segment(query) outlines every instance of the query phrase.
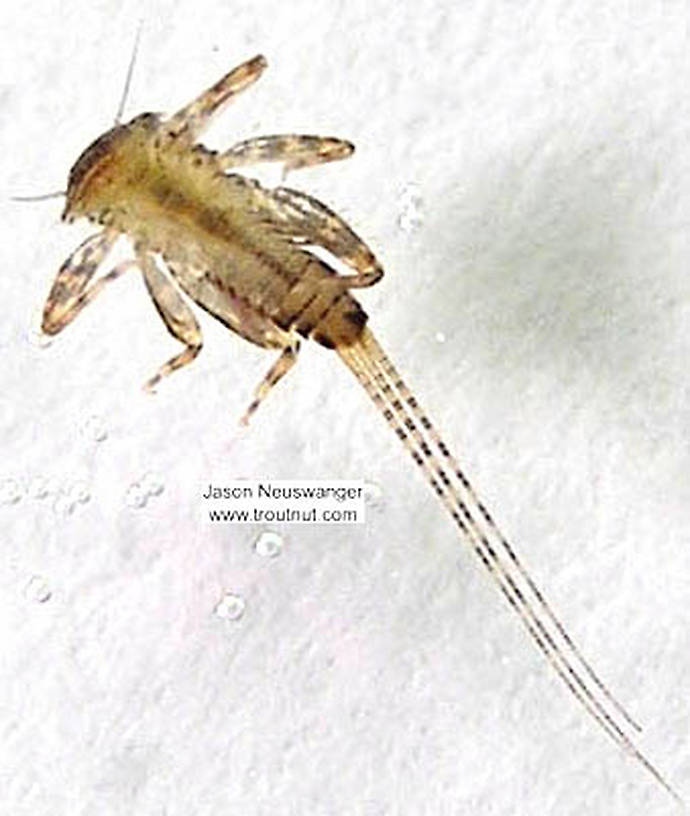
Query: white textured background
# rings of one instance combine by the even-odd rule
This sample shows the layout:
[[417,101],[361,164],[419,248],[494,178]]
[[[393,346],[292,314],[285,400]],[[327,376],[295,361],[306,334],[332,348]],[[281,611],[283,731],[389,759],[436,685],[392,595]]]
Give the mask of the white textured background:
[[[681,792],[690,798],[690,481],[690,221],[689,3],[596,1],[388,2],[30,2],[2,11],[0,62],[3,263],[0,285],[1,602],[0,811],[15,816],[422,815],[664,814],[674,812],[670,798],[596,728],[556,679],[474,560],[399,445],[334,356],[311,347],[242,435],[235,424],[271,359],[200,315],[207,345],[197,362],[146,397],[139,386],[176,350],[135,275],[118,283],[45,349],[30,329],[59,265],[90,229],[59,224],[60,201],[17,205],[8,196],[60,189],[77,154],[112,122],[139,16],[145,24],[127,111],[174,110],[239,61],[263,51],[271,69],[215,126],[207,141],[218,147],[258,132],[314,132],[351,138],[359,149],[350,161],[294,174],[289,180],[337,207],[370,242],[388,271],[382,284],[361,295],[379,335],[429,410],[588,656],[646,728],[642,743]],[[208,481],[234,477],[365,478],[382,486],[385,501],[362,528],[288,528],[280,557],[262,560],[251,548],[259,529],[199,525],[199,492]],[[152,472],[165,489],[137,510],[130,485]],[[243,618],[225,621],[213,611],[227,590],[246,599]],[[91,496],[66,513],[80,488]]]

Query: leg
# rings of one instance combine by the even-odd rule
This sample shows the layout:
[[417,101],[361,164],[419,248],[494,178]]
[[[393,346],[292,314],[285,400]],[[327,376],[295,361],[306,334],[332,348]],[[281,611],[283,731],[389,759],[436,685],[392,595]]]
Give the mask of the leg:
[[167,267],[176,281],[187,280],[185,291],[196,304],[212,315],[228,328],[243,338],[264,348],[275,349],[282,349],[290,343],[291,338],[289,332],[281,328],[267,316],[262,314],[245,299],[234,295],[221,288],[197,266],[189,262],[178,262],[167,260]]
[[275,135],[254,138],[237,143],[218,157],[223,168],[227,170],[250,164],[265,162],[284,162],[284,175],[289,171],[327,162],[346,158],[353,153],[354,147],[350,142],[329,137],[321,137],[306,135]]
[[248,425],[250,418],[271,390],[286,373],[290,370],[297,360],[300,345],[298,337],[293,337],[289,345],[284,348],[279,358],[270,369],[262,381],[256,389],[254,398],[240,421],[242,425]]
[[125,262],[117,266],[106,275],[88,288],[86,287],[119,236],[116,231],[106,230],[84,241],[70,257],[63,263],[53,284],[44,308],[42,322],[42,331],[51,335],[57,334],[76,317],[79,312],[109,283],[116,279],[132,266],[132,262]]
[[271,192],[271,197],[279,206],[279,213],[285,220],[282,230],[287,231],[297,243],[321,246],[345,264],[355,270],[356,274],[351,276],[339,276],[338,280],[342,281],[344,288],[359,288],[371,286],[379,281],[383,276],[383,270],[371,250],[339,216],[317,200],[301,192],[281,187]]
[[159,313],[170,333],[174,338],[185,344],[184,350],[161,366],[154,376],[147,381],[144,388],[152,393],[159,380],[176,370],[192,362],[202,348],[202,337],[200,328],[194,315],[173,284],[158,267],[152,256],[137,247],[137,260],[142,270],[147,289]]
[[255,82],[267,66],[267,62],[263,56],[257,56],[232,70],[190,103],[181,109],[171,117],[166,126],[168,131],[174,135],[183,135],[193,142],[207,125],[212,115],[218,111],[221,106],[229,102],[232,98]]

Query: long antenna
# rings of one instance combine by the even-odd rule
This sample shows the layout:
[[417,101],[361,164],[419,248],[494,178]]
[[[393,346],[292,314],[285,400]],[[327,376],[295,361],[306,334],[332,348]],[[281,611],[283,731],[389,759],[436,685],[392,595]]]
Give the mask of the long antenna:
[[14,201],[25,202],[41,201],[65,196],[67,191],[56,191],[50,193],[33,196],[11,196],[10,200]]
[[132,77],[139,46],[141,31],[144,19],[140,19],[138,25],[133,48],[127,72],[122,95],[116,114],[115,121],[116,125],[120,123],[131,84]]

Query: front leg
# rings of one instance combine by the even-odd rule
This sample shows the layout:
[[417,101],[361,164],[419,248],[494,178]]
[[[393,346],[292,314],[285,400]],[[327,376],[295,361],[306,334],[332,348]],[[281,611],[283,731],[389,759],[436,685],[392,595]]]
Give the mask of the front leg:
[[50,335],[56,335],[77,316],[81,310],[87,306],[105,286],[115,280],[134,265],[130,260],[120,264],[92,285],[87,286],[117,239],[118,231],[107,229],[84,241],[70,257],[62,265],[50,291],[44,308],[41,327],[43,332]]

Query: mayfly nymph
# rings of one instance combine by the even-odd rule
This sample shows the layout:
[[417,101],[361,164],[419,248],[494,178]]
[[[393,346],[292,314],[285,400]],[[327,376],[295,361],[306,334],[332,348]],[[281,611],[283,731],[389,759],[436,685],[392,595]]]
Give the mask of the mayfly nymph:
[[[243,418],[246,423],[265,397],[297,361],[301,338],[308,338],[333,351],[347,365],[419,467],[461,533],[560,678],[600,727],[620,746],[639,761],[675,797],[667,781],[635,745],[629,733],[637,727],[600,680],[572,640],[466,478],[460,466],[369,329],[368,318],[352,291],[378,283],[384,271],[371,250],[338,215],[309,195],[286,187],[269,188],[232,171],[257,162],[279,162],[287,171],[344,158],[354,152],[350,141],[310,135],[273,135],[244,140],[222,152],[210,151],[197,140],[215,112],[258,79],[267,65],[260,55],[235,68],[170,118],[147,112],[106,132],[84,151],[70,171],[63,220],[85,217],[102,228],[81,244],[60,269],[44,307],[42,327],[47,334],[58,334],[107,285],[128,270],[138,269],[166,328],[185,348],[163,365],[145,385],[151,389],[168,374],[192,362],[202,347],[201,330],[188,301],[195,303],[245,339],[279,354],[259,386]],[[135,257],[119,264],[98,280],[91,281],[120,235],[131,238]],[[322,249],[353,272],[341,275],[312,249]]]

